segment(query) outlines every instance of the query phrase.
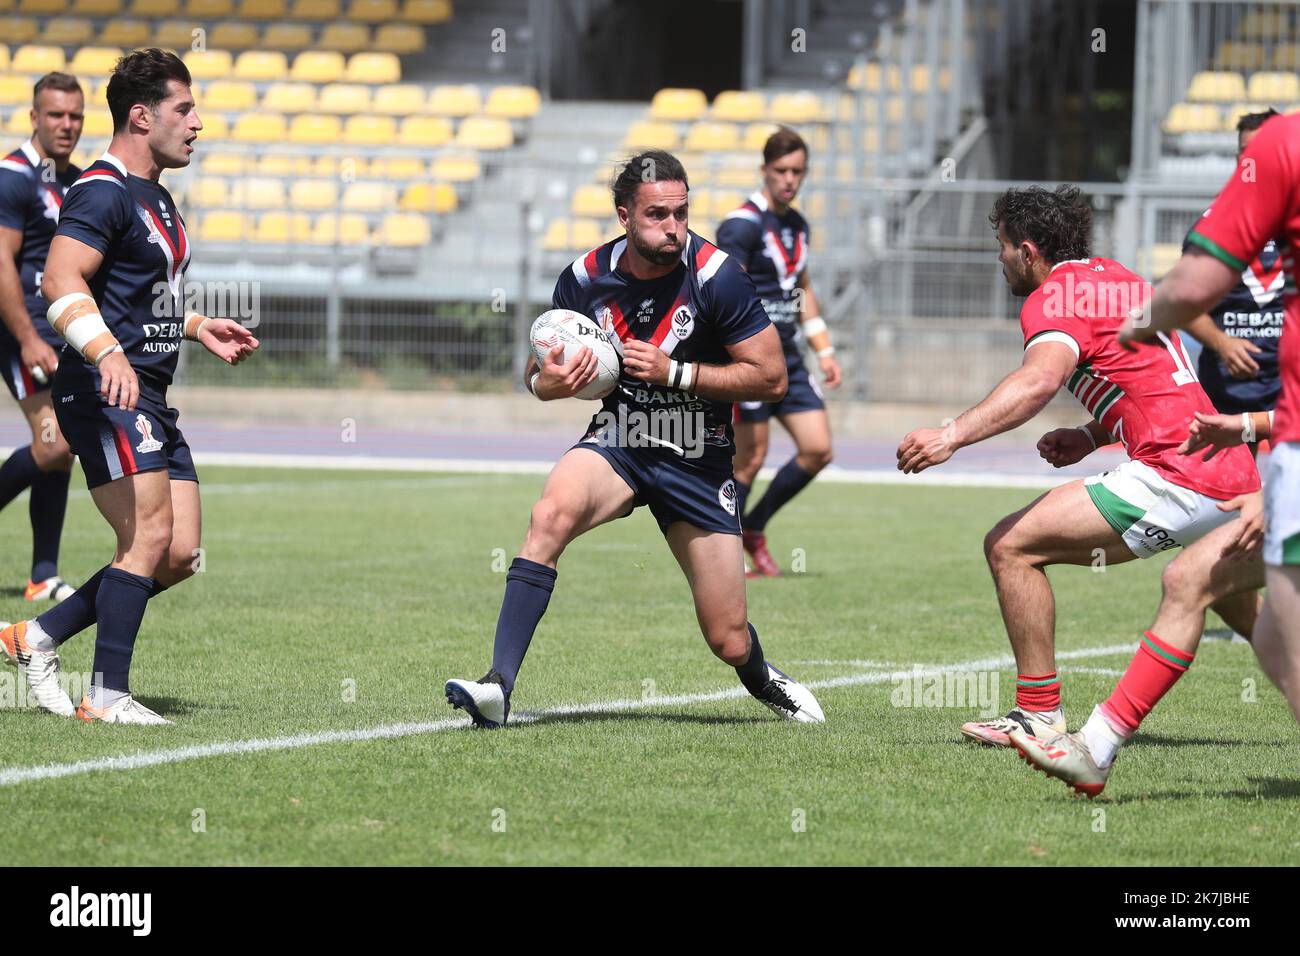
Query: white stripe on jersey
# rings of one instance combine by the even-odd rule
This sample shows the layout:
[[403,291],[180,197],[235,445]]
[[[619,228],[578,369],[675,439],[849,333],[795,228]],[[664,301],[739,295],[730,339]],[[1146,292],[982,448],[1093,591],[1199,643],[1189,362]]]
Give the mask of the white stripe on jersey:
[[701,288],[714,276],[728,257],[728,254],[720,249],[715,248],[703,265],[698,269],[697,274],[698,281]]
[[33,171],[30,167],[18,161],[5,158],[0,160],[0,170],[6,170],[21,173],[30,176]]
[[752,222],[756,224],[761,224],[761,216],[756,212],[742,206],[736,209],[724,216],[724,221],[731,219],[744,219]]

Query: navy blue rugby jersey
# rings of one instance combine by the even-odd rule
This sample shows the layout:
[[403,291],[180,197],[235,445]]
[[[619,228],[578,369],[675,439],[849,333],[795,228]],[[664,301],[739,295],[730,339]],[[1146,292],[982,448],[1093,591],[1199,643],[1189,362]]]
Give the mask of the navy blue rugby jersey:
[[[1226,365],[1212,349],[1202,349],[1198,365],[1198,377],[1211,397],[1226,396],[1242,408],[1249,410],[1273,409],[1281,389],[1279,349],[1284,320],[1283,295],[1286,284],[1286,276],[1281,254],[1273,240],[1269,240],[1257,257],[1248,264],[1237,284],[1209,313],[1218,327],[1231,337],[1245,339],[1262,350],[1253,356],[1261,371],[1254,379],[1240,380],[1233,377]],[[1185,240],[1184,253],[1190,244]]]
[[809,224],[795,208],[788,208],[782,216],[775,214],[761,191],[751,195],[745,203],[724,217],[717,230],[717,245],[737,260],[750,275],[764,308],[778,329],[787,358],[802,361],[799,350],[802,340],[799,309],[795,289],[807,266],[809,235]]
[[[40,284],[47,253],[59,219],[61,206],[68,188],[81,174],[81,169],[71,164],[61,173],[57,173],[52,165],[45,165],[29,140],[0,160],[0,225],[22,232],[22,242],[16,261],[27,309],[36,330],[47,343],[57,350],[63,347],[63,340],[49,324],[46,315],[48,304],[41,295]],[[17,344],[7,327],[0,323],[0,348],[17,352]]]
[[[144,389],[161,394],[172,381],[183,336],[184,314],[184,271],[190,259],[190,248],[183,220],[169,193],[159,183],[127,173],[118,159],[105,152],[67,191],[56,232],[89,245],[104,255],[103,264],[88,283],[108,328],[121,344]],[[55,384],[61,393],[99,388],[98,372],[89,362],[61,361]]]
[[[662,278],[640,280],[616,268],[627,244],[626,236],[612,240],[576,259],[557,279],[551,306],[585,314],[622,343],[634,339],[652,343],[678,362],[730,363],[727,347],[755,335],[771,324],[754,291],[753,282],[730,256],[689,230],[679,266]],[[688,456],[731,458],[734,451],[732,440],[732,402],[706,399],[665,385],[651,385],[624,373],[592,422],[589,431],[631,412],[690,416],[703,427],[697,450]],[[672,454],[684,454],[680,445],[649,443]]]

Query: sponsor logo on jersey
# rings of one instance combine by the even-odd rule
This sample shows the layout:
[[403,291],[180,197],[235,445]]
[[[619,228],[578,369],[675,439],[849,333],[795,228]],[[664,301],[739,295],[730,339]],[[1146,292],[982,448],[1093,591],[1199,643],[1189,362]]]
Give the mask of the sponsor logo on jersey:
[[163,447],[162,443],[153,437],[152,422],[142,414],[138,414],[135,423],[136,430],[141,434],[142,440],[136,447],[136,451],[143,453],[159,451]]
[[654,312],[655,300],[652,298],[647,298],[640,303],[637,313],[635,317],[635,321],[650,321],[654,319]]
[[730,516],[735,516],[737,511],[737,491],[734,480],[728,479],[719,487],[718,498],[721,506]]

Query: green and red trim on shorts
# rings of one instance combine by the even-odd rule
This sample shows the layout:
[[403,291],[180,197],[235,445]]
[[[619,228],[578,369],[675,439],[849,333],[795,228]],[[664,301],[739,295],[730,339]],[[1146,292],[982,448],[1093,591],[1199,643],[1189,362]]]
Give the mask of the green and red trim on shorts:
[[1146,512],[1140,508],[1121,498],[1100,482],[1085,484],[1085,489],[1103,517],[1121,537],[1132,527],[1145,516]]

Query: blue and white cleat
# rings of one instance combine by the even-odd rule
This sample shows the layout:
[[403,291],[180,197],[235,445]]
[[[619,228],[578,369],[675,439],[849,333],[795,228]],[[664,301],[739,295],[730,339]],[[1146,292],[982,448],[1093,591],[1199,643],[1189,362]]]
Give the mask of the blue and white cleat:
[[510,695],[504,688],[500,675],[491,670],[479,682],[453,678],[445,683],[446,700],[453,708],[466,710],[476,728],[489,729],[499,728],[507,722],[510,708]]
[[821,723],[825,722],[825,716],[818,702],[810,690],[768,663],[768,680],[757,698],[774,712],[789,720],[800,722]]

